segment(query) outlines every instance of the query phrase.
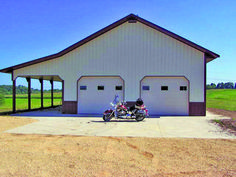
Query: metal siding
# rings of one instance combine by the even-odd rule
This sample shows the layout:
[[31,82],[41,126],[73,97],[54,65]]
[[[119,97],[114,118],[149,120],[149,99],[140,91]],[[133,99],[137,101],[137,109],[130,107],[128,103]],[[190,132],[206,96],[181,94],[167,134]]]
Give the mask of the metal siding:
[[190,82],[190,102],[204,102],[204,54],[197,50],[176,40],[157,31],[138,22],[136,23],[125,23],[78,48],[59,58],[16,70],[14,77],[21,75],[59,75],[65,82],[65,101],[75,101],[77,89],[76,81],[80,76],[91,75],[120,75],[125,81],[125,99],[131,101],[136,100],[139,95],[139,85],[142,78],[147,75],[166,75],[164,76],[171,75],[171,76],[178,75],[185,76]]

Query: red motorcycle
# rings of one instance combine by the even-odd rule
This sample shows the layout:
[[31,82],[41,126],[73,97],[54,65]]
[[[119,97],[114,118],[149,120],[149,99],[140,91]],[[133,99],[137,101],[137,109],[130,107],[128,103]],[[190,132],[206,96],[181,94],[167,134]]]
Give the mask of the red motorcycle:
[[120,96],[116,95],[114,100],[111,104],[111,108],[107,110],[103,113],[103,120],[107,122],[108,120],[109,122],[112,118],[121,119],[134,119],[137,121],[141,121],[148,117],[148,111],[141,98],[137,99],[136,104],[130,107],[126,107],[126,102],[119,102],[119,97]]

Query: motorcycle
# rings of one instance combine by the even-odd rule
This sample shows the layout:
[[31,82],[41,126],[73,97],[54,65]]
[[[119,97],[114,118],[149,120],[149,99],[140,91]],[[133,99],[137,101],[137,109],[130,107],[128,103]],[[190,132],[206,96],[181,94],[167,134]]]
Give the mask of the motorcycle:
[[123,119],[134,119],[137,121],[141,121],[148,117],[148,111],[146,107],[143,103],[143,101],[141,98],[137,99],[137,100],[134,106],[131,106],[130,108],[125,105],[128,103],[124,102],[120,102],[119,100],[119,96],[117,94],[112,102],[110,103],[111,107],[110,109],[106,110],[103,114],[103,120],[107,122],[108,120],[109,122],[112,118]]

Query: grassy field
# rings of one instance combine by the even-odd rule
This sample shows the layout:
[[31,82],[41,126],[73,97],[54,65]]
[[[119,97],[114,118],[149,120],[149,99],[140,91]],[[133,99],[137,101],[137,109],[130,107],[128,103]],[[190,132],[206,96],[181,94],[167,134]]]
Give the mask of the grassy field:
[[207,103],[207,108],[211,108],[222,109],[232,111],[236,111],[236,89],[213,89],[211,90],[207,90],[207,94],[206,96],[207,100],[206,105]]
[[[28,109],[28,96],[27,94],[23,94],[21,95],[16,95],[16,110],[23,110]],[[5,103],[2,105],[0,105],[0,112],[3,112],[12,111],[12,95],[6,95],[5,98]],[[40,108],[41,106],[41,100],[40,93],[38,94],[32,94],[31,97],[31,107],[32,109],[36,108]],[[51,93],[44,93],[44,107],[48,107],[51,106]],[[57,105],[62,105],[62,94],[60,93],[54,93],[54,106]]]

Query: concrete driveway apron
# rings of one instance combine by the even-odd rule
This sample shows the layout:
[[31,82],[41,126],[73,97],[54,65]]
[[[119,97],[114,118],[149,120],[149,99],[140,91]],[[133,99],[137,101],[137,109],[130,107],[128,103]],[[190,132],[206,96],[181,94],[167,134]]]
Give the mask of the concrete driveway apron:
[[[109,122],[104,122],[102,118],[98,117],[32,117],[28,116],[26,117],[39,120],[39,121],[20,127],[6,131],[6,133],[29,134],[36,134],[59,135],[66,135],[89,136],[116,136],[120,137],[124,136],[133,137],[164,137],[168,138],[172,137],[177,138],[219,138],[236,139],[236,137],[228,134],[222,131],[218,126],[214,124],[209,122],[209,120],[217,118],[223,118],[208,112],[206,117],[168,117],[152,118],[148,118],[141,122],[137,122],[134,120],[121,120],[113,119]],[[25,116],[21,114],[22,118]]]

